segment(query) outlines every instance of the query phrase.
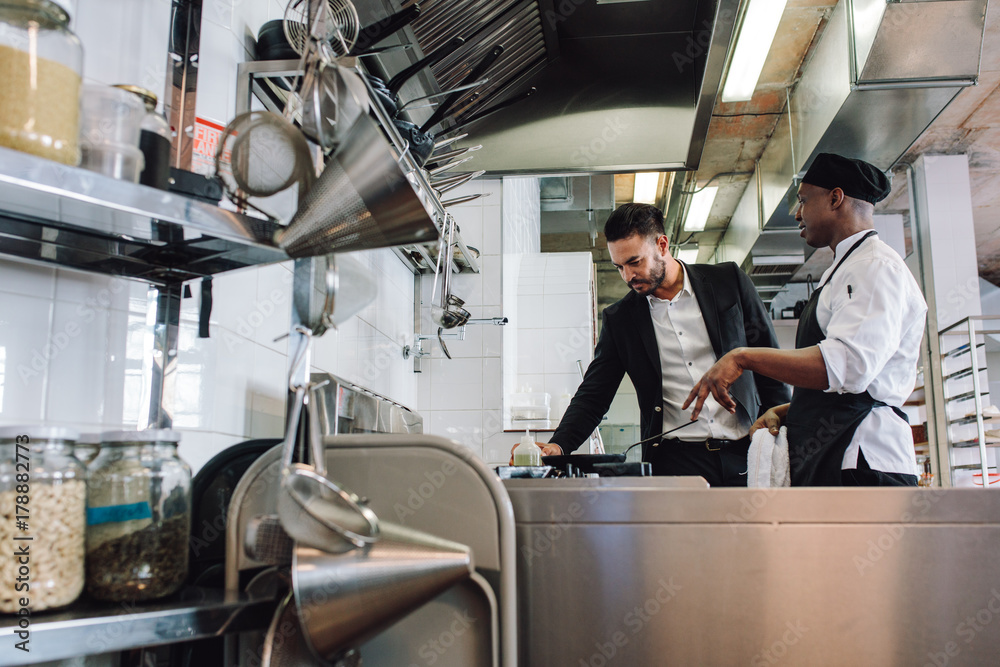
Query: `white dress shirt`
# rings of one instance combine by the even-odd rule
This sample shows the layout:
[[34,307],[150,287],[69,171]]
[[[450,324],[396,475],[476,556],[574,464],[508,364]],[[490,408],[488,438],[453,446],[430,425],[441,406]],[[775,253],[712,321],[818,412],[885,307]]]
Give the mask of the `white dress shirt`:
[[[688,274],[682,263],[684,283],[681,290],[670,300],[663,300],[651,295],[647,296],[660,359],[662,375],[662,423],[664,432],[690,421],[690,409],[684,412],[681,407],[694,385],[717,361],[697,299],[690,287]],[[686,441],[696,441],[711,438],[735,440],[747,435],[750,424],[741,424],[738,416],[724,409],[709,395],[696,422],[671,436]]]
[[[897,407],[901,406],[913,389],[927,309],[923,296],[914,278],[898,253],[875,236],[865,240],[842,264],[831,279],[828,275],[854,244],[866,234],[866,229],[837,244],[833,263],[820,280],[823,289],[818,298],[816,314],[818,323],[827,338],[818,344],[826,365],[830,392],[868,393],[875,399]],[[892,473],[917,474],[911,428],[889,407],[876,407],[859,425],[843,459],[843,469],[856,469],[859,447],[863,448],[865,458],[872,469]]]

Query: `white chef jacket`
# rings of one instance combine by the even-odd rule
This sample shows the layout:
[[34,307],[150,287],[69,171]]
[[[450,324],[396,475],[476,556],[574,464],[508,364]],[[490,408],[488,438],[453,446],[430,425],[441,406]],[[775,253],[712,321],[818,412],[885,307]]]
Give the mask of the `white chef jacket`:
[[[842,264],[831,279],[828,275],[851,248],[869,229],[848,237],[837,245],[833,263],[818,283],[824,287],[818,298],[816,318],[826,338],[818,344],[826,365],[829,384],[828,393],[861,393],[867,390],[872,397],[891,406],[901,406],[913,389],[927,309],[923,296],[914,278],[898,253],[875,236],[864,241]],[[892,473],[917,474],[911,428],[889,407],[876,407],[860,423],[845,453],[842,469],[856,469],[859,448],[863,448],[865,459],[873,470]]]
[[[697,298],[691,290],[687,271],[681,263],[684,278],[683,287],[672,300],[663,300],[651,295],[647,295],[659,355],[662,377],[662,423],[664,432],[690,421],[690,412],[681,411],[681,407],[695,384],[717,361]],[[670,436],[686,441],[696,441],[711,438],[735,440],[748,434],[750,424],[741,424],[738,416],[725,411],[710,394],[695,423]]]

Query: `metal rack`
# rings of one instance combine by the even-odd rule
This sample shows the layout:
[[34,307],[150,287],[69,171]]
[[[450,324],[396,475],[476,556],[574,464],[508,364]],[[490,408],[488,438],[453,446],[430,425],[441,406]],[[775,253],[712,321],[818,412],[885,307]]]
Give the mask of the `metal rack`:
[[[980,460],[978,464],[955,464],[953,453],[950,457],[952,470],[980,470],[984,488],[989,488],[989,476],[988,447],[995,447],[1000,445],[987,442],[986,429],[986,419],[983,414],[983,397],[988,395],[982,375],[987,369],[985,365],[980,363],[980,351],[985,348],[985,335],[1000,335],[1000,329],[979,325],[983,322],[1000,322],[1000,318],[987,316],[969,316],[941,330],[938,335],[940,350],[942,381],[946,406],[955,403],[972,403],[975,409],[972,413],[957,417],[947,415],[947,437],[950,450],[978,448]],[[952,428],[976,424],[976,438],[953,439]],[[969,360],[959,368],[945,368],[947,360],[959,360],[965,357]],[[954,341],[958,336],[962,339],[958,345],[951,347],[945,344],[946,340]],[[954,384],[959,381],[964,381],[964,386]],[[957,393],[949,394],[949,390]]]
[[85,654],[107,653],[214,637],[227,633],[266,628],[273,615],[278,599],[270,597],[254,597],[244,594],[228,594],[220,590],[191,587],[183,590],[170,600],[139,604],[75,603],[70,610],[34,613],[31,617],[29,653],[23,653],[12,648],[18,640],[18,616],[0,617],[0,639],[5,647],[4,665],[20,665],[72,658]]
[[[270,79],[281,80],[289,87],[296,76],[301,73],[299,60],[257,61],[241,63],[238,67],[236,113],[239,114],[250,110],[253,97],[257,98],[268,110],[279,114],[283,113],[283,101],[274,89],[265,82]],[[400,154],[407,171],[413,174],[419,186],[428,193],[435,213],[435,221],[440,231],[448,214],[424,173],[405,149],[406,143],[399,133],[390,116],[382,106],[366,77],[362,76],[368,91],[372,111],[393,145]],[[396,246],[392,250],[410,270],[416,274],[433,273],[437,262],[437,243]],[[455,243],[460,259],[452,258],[451,269],[453,273],[480,273],[478,258],[463,241],[460,234],[456,234]],[[357,70],[361,72],[363,67],[359,64]]]

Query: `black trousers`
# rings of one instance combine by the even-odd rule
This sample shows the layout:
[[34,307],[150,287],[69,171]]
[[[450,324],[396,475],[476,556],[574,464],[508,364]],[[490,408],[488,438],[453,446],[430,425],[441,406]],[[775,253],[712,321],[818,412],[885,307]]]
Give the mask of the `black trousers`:
[[857,469],[844,469],[841,474],[843,486],[918,486],[917,476],[898,473],[887,473],[871,469],[863,454],[863,451],[859,448],[857,464]]
[[705,478],[712,487],[722,486],[743,487],[747,486],[747,457],[750,440],[748,436],[739,440],[731,441],[683,441],[672,439],[662,441],[658,446],[648,448],[645,460],[651,463],[653,476],[697,475]]

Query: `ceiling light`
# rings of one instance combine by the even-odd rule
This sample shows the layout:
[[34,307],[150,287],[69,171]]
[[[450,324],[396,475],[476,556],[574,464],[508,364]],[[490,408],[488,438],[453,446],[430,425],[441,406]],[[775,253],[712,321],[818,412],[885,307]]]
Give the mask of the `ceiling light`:
[[713,186],[703,188],[692,196],[686,218],[684,224],[684,230],[689,232],[700,231],[704,230],[718,191],[718,187]]
[[633,198],[633,203],[654,204],[656,200],[658,183],[660,174],[657,172],[636,173],[635,180]]
[[695,244],[677,248],[676,255],[676,259],[688,264],[692,264],[697,262],[699,250],[699,247]]
[[733,53],[721,98],[723,102],[748,101],[752,97],[769,51],[787,0],[750,0]]
[[770,266],[779,265],[802,264],[805,260],[804,253],[795,253],[797,254],[773,255],[756,255],[752,256],[752,263],[756,266]]

